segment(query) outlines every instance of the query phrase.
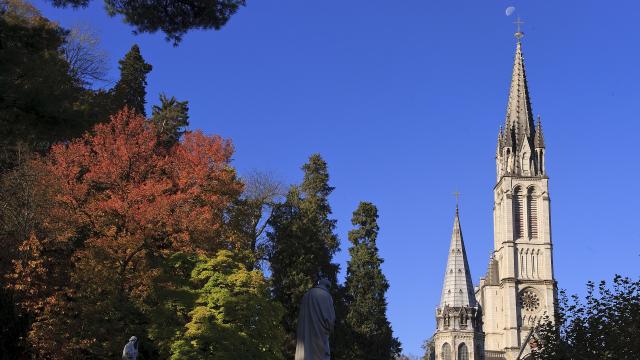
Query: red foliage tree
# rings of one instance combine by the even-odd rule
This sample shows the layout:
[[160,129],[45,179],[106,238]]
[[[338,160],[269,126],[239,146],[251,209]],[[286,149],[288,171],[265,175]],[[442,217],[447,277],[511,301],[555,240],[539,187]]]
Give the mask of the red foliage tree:
[[[159,145],[156,130],[145,118],[125,108],[111,118],[109,123],[97,125],[92,133],[67,143],[55,145],[46,157],[34,161],[32,166],[43,170],[40,179],[48,186],[52,205],[44,222],[42,234],[35,234],[22,244],[20,260],[16,261],[13,279],[14,288],[23,295],[23,304],[35,318],[29,337],[35,350],[55,358],[69,357],[69,351],[94,356],[109,356],[121,346],[127,330],[134,331],[141,325],[132,320],[147,307],[153,306],[152,289],[161,271],[161,261],[170,254],[179,251],[211,253],[228,246],[220,235],[226,209],[241,194],[242,186],[230,164],[233,149],[230,142],[217,136],[207,136],[199,132],[187,133],[182,141],[167,149]],[[123,333],[116,343],[109,342],[114,332]]]

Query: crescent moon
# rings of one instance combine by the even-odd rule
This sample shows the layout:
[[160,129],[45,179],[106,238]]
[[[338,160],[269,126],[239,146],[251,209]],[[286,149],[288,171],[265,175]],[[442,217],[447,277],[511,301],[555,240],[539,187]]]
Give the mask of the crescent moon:
[[510,16],[515,12],[516,8],[514,6],[510,6],[506,8],[505,12],[506,16]]

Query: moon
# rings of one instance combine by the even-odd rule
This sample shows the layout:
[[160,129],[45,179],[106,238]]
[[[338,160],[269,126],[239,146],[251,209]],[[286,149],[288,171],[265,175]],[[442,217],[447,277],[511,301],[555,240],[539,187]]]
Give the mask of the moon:
[[510,16],[515,12],[516,8],[514,6],[510,6],[506,8],[505,12],[506,16]]

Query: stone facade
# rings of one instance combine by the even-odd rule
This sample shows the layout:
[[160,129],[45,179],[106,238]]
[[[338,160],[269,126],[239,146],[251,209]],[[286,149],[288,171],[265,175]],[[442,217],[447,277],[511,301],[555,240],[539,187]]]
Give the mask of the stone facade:
[[[505,124],[499,133],[496,154],[496,167],[497,183],[494,188],[494,250],[490,257],[487,271],[467,303],[450,305],[445,300],[445,292],[451,290],[450,267],[456,266],[470,278],[461,232],[459,246],[465,260],[462,266],[457,265],[450,251],[441,303],[436,311],[437,329],[434,338],[436,360],[477,359],[497,359],[514,360],[527,358],[526,338],[530,337],[536,324],[545,316],[554,317],[557,298],[557,288],[554,276],[550,218],[549,180],[545,168],[546,151],[540,118],[534,123],[526,78],[521,41],[518,37]],[[462,327],[458,324],[461,313],[468,314],[471,325]],[[458,350],[463,342],[469,355],[460,354]],[[459,288],[470,285],[458,280],[453,283]],[[456,222],[459,230],[459,219],[456,213]],[[445,326],[445,320],[448,316],[449,326]]]

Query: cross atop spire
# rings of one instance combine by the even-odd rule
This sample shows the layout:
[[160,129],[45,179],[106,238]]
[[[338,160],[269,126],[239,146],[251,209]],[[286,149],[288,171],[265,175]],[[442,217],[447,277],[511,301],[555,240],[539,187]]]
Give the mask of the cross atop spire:
[[516,22],[515,20],[514,24],[517,26],[517,30],[514,36],[515,36],[519,43],[524,34],[525,33],[521,31],[521,25],[525,22],[521,20],[518,15]]
[[456,216],[458,215],[459,207],[459,200],[460,192],[456,191],[453,193],[456,198]]

